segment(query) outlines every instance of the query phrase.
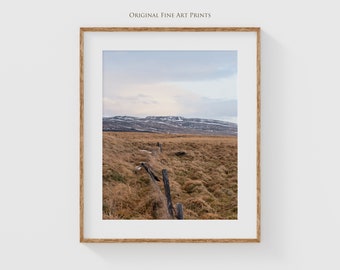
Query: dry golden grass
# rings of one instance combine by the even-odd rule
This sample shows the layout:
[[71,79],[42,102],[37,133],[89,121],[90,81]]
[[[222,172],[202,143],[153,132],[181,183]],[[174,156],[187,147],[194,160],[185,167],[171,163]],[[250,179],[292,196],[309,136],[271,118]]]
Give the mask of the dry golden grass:
[[[237,211],[238,207],[237,196],[238,189],[237,180],[237,137],[190,135],[160,134],[149,133],[103,132],[103,219],[169,219],[166,209],[163,182],[154,183],[144,169],[136,170],[141,162],[146,162],[153,170],[159,179],[163,179],[161,172],[164,168],[168,171],[173,205],[182,202],[184,211],[184,219],[237,219]],[[162,153],[157,146],[157,142],[162,144]],[[175,155],[181,151],[186,153],[183,155]]]

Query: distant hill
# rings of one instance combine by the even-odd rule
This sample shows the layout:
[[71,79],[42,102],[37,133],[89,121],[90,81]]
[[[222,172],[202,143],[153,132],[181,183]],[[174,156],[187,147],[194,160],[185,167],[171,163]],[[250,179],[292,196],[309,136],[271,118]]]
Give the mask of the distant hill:
[[172,134],[189,134],[212,135],[220,135],[237,136],[237,124],[225,121],[195,118],[186,118],[179,116],[150,116],[143,118],[128,116],[116,116],[112,117],[103,117],[103,131],[139,132],[167,133]]

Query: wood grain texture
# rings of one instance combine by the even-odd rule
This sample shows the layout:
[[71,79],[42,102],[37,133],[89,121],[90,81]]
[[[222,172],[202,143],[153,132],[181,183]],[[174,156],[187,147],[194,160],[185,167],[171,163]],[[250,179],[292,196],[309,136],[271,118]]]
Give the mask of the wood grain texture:
[[79,31],[86,32],[259,32],[260,28],[258,27],[82,27]]
[[81,242],[84,243],[259,243],[259,240],[255,238],[256,239],[220,239],[222,238],[214,239],[193,239],[181,238],[177,239],[173,238],[165,238],[159,239],[161,238],[153,239],[138,238],[134,239],[133,238],[123,239],[97,239],[93,238],[89,239],[87,238],[83,238]]
[[[80,215],[79,219],[80,225],[80,242],[83,243],[259,243],[261,239],[261,44],[260,37],[261,31],[260,27],[80,27],[80,78],[79,82],[80,86],[80,169]],[[246,239],[227,239],[221,238],[215,239],[189,239],[185,238],[175,239],[171,238],[153,239],[142,238],[134,239],[121,239],[117,238],[113,239],[101,239],[93,238],[89,239],[84,237],[84,33],[87,32],[255,32],[257,38],[256,42],[257,58],[256,70],[257,82],[256,88],[257,94],[257,147],[256,165],[257,171],[256,178],[257,200],[257,219],[256,238]]]
[[261,33],[259,28],[256,32],[257,32],[257,176],[256,174],[257,180],[257,239],[259,243],[261,239],[261,150],[260,152],[261,146],[261,90],[260,92],[261,86],[261,39],[260,37]]
[[80,214],[79,218],[80,226],[80,242],[83,242],[84,238],[84,32],[80,30],[80,53],[79,57],[80,65],[80,106],[80,131],[79,129],[80,135],[80,176]]

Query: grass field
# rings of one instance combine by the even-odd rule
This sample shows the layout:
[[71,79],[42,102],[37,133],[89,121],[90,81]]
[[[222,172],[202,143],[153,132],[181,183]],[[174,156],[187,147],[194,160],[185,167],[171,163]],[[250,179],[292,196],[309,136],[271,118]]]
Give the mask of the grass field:
[[[238,190],[237,175],[237,137],[163,134],[131,132],[103,132],[103,219],[169,219],[166,209],[166,203],[161,171],[165,168],[168,172],[171,190],[172,204],[182,203],[184,212],[184,219],[237,219],[238,206],[237,195]],[[145,170],[139,168],[140,162],[147,162],[161,182],[153,182]],[[158,142],[162,145],[162,153],[157,145]]]

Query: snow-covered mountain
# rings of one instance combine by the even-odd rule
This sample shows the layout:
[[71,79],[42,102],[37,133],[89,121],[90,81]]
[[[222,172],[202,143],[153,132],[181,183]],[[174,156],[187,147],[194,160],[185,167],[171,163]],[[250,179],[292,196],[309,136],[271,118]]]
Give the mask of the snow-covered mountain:
[[103,131],[146,132],[162,133],[181,134],[191,134],[214,135],[226,135],[237,136],[237,124],[225,121],[195,118],[185,118],[181,116],[148,116],[144,118],[141,118],[129,116],[116,116],[112,117],[103,117]]

